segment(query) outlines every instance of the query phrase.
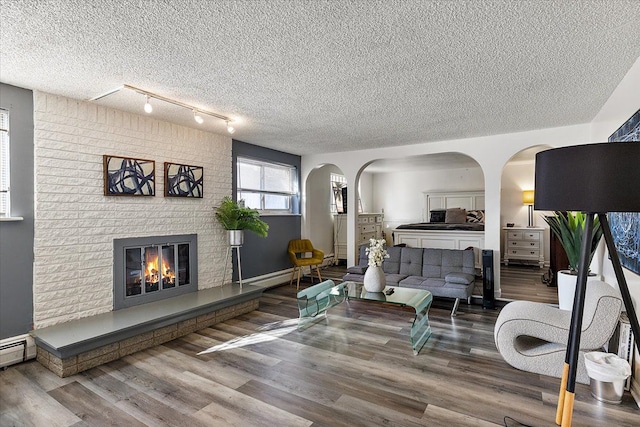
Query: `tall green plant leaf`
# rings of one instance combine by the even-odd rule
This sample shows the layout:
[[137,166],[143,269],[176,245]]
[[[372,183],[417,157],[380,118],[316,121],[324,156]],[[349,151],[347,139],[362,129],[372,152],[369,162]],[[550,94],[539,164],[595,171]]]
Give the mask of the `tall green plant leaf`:
[[[586,219],[586,214],[579,212],[555,212],[553,216],[543,218],[549,225],[552,232],[557,236],[566,252],[569,263],[569,269],[573,272],[577,272],[580,259],[580,254]],[[589,264],[593,257],[603,233],[599,219],[595,215],[593,233],[590,249]]]

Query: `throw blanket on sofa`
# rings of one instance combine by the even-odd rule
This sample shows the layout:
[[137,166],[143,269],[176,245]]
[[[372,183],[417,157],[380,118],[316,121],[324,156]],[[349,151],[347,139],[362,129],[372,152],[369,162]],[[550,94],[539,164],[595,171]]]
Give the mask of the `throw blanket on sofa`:
[[411,224],[407,224],[399,225],[397,229],[429,230],[459,230],[480,231],[484,231],[484,223],[461,223],[457,224],[437,223],[413,223]]

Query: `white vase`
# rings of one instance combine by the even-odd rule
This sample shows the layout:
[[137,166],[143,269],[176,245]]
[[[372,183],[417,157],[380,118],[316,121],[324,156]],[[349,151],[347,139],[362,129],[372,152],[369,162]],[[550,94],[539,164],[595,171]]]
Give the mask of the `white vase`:
[[[562,270],[557,272],[558,276],[557,278],[558,296],[559,308],[563,310],[572,311],[577,280],[577,275],[571,275],[568,270]],[[587,282],[600,280],[600,276],[592,273],[587,277]]]
[[364,277],[363,281],[365,289],[369,292],[381,292],[385,289],[386,283],[386,279],[383,270],[381,266],[369,266],[366,271]]

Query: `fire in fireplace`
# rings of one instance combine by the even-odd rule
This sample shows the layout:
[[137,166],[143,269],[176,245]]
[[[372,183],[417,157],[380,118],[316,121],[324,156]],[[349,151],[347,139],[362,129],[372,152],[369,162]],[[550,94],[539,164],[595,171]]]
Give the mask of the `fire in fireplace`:
[[123,308],[173,296],[198,289],[194,282],[195,278],[196,247],[197,235],[181,235],[179,236],[159,236],[143,238],[121,239],[114,239],[114,309]]

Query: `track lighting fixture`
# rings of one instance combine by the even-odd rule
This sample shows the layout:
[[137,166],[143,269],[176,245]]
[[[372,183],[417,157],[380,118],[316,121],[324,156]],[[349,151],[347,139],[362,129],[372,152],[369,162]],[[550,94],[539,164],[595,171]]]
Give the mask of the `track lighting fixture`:
[[89,99],[89,101],[96,101],[100,99],[113,94],[123,89],[127,89],[138,93],[145,96],[144,112],[151,114],[153,110],[153,106],[149,102],[151,98],[169,103],[181,107],[186,108],[192,111],[194,119],[198,124],[202,124],[204,120],[202,116],[204,114],[225,121],[227,130],[231,134],[235,133],[235,128],[229,124],[234,120],[230,117],[226,116],[209,111],[200,109],[188,104],[169,98],[141,89],[130,85],[124,84],[124,85],[93,98]]
[[149,101],[149,97],[148,95],[144,95],[146,96],[146,102],[144,106],[144,111],[147,113],[151,113],[153,110],[153,108]]

